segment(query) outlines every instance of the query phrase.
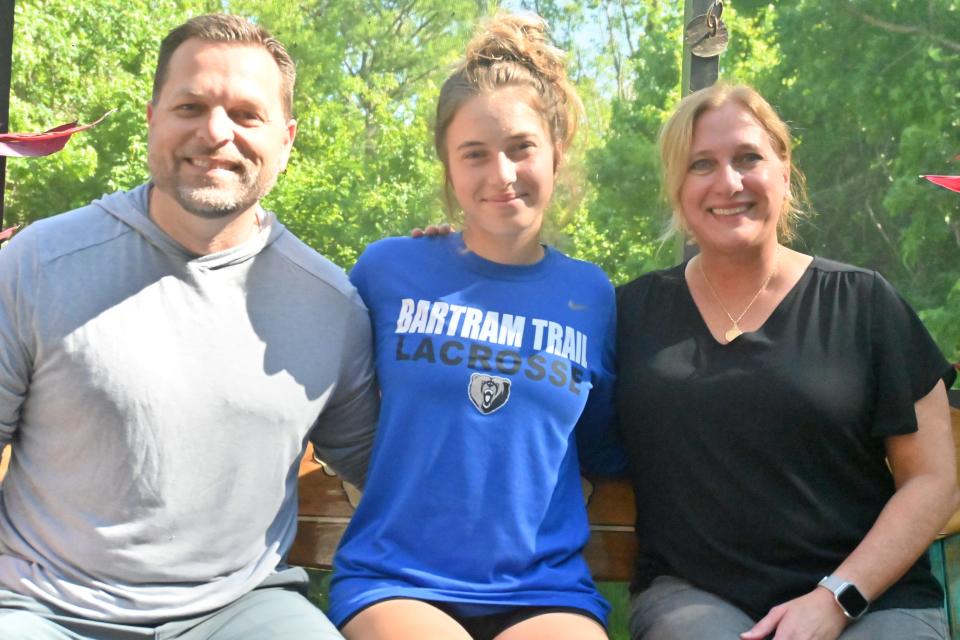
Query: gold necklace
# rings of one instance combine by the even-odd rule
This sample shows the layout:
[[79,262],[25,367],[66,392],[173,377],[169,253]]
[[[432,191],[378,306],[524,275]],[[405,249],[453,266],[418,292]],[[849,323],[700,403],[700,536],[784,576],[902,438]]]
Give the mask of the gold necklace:
[[743,333],[738,324],[752,307],[761,294],[778,271],[780,251],[778,246],[775,254],[775,258],[773,268],[763,281],[760,287],[753,296],[748,304],[736,318],[727,310],[720,297],[707,276],[702,266],[702,257],[698,257],[697,264],[700,272],[712,295],[732,323],[732,327],[725,332],[724,336],[728,343],[739,337]]

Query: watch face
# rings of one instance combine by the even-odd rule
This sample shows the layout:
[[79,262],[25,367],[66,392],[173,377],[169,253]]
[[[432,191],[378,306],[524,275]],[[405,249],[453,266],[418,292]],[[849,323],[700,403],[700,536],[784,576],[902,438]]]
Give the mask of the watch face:
[[836,598],[839,603],[851,618],[858,618],[864,613],[868,606],[867,601],[855,586],[847,584],[836,593]]

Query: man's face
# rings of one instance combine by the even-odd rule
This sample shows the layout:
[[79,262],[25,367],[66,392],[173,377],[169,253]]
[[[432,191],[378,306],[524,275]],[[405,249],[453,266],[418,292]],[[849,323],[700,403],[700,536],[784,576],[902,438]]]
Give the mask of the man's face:
[[177,48],[170,60],[167,77],[155,104],[148,104],[147,115],[149,127],[148,160],[155,188],[186,212],[205,218],[220,218],[248,212],[271,189],[288,159],[296,129],[295,121],[285,118],[281,100],[281,74],[273,58],[264,48],[252,45],[208,42],[190,38]]

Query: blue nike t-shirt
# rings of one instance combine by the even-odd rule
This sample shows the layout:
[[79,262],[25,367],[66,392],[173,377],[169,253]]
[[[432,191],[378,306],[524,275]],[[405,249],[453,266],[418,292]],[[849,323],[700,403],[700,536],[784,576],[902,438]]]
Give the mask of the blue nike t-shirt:
[[[613,286],[599,267],[569,258],[548,246],[538,264],[518,266],[489,262],[466,249],[460,234],[430,239],[392,238],[369,245],[350,276],[370,311],[375,336],[376,368],[383,395],[379,425],[365,491],[335,558],[329,616],[339,626],[364,607],[382,600],[400,597],[493,608],[504,606],[555,606],[580,608],[604,622],[610,607],[597,592],[581,552],[589,533],[579,473],[578,447],[602,441],[612,419],[613,355],[616,316]],[[591,452],[580,452],[586,464]]]

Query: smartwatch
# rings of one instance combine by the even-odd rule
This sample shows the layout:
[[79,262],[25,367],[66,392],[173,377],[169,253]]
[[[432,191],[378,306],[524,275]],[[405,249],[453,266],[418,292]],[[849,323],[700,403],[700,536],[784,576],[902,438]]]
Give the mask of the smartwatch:
[[833,593],[835,600],[846,617],[851,620],[857,620],[865,613],[869,605],[868,601],[861,593],[855,585],[836,576],[830,575],[823,578],[818,584]]

